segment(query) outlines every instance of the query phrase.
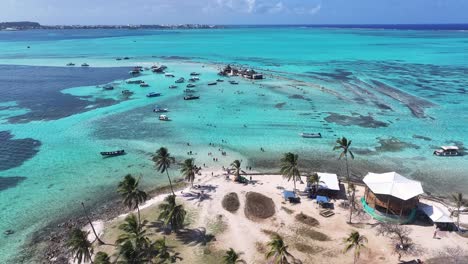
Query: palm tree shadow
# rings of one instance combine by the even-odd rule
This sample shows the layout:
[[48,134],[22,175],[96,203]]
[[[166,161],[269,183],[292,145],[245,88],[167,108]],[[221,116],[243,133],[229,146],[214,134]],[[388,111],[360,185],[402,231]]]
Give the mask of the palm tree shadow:
[[192,229],[185,229],[181,230],[177,233],[176,234],[177,239],[186,245],[196,246],[197,245],[205,245],[210,242],[214,240],[214,235],[206,233],[206,229],[202,227],[198,228]]

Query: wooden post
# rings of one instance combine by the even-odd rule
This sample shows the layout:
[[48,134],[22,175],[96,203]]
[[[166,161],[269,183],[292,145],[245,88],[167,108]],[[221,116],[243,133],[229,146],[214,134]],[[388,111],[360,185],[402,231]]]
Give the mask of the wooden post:
[[388,214],[390,200],[389,197],[391,196],[388,196],[387,205],[386,210],[386,214]]

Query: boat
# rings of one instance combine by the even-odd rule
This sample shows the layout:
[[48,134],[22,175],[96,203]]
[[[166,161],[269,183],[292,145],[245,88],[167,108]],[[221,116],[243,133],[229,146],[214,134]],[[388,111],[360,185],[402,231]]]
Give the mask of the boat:
[[123,60],[129,60],[131,58],[127,57],[124,57]]
[[175,89],[179,86],[174,85],[170,85],[169,88],[170,89]]
[[150,85],[146,83],[144,83],[144,82],[140,84],[140,87],[149,87]]
[[209,82],[208,84],[209,86],[216,85],[217,85],[217,84],[216,80],[215,82]]
[[146,95],[148,97],[157,97],[161,96],[161,93],[152,92]]
[[141,80],[140,80],[130,80],[125,82],[128,84],[141,84],[145,82]]
[[115,88],[111,85],[106,85],[102,87],[104,88],[102,89],[107,90],[112,90]]
[[133,92],[129,90],[123,90],[122,93],[123,95],[127,95],[128,96],[133,94]]
[[189,76],[199,76],[200,74],[201,73],[193,72],[189,74],[191,75]]
[[300,133],[301,137],[306,138],[322,138],[322,137],[321,133],[301,133],[301,135]]
[[194,84],[189,84],[185,87],[190,88],[196,87],[196,85]]
[[153,66],[152,69],[154,70],[151,70],[155,73],[164,73],[164,70],[168,69],[167,68],[167,66],[162,65],[158,67],[157,66]]
[[185,88],[184,93],[193,93],[197,91],[193,89],[192,89],[186,89]]
[[71,63],[66,64],[66,66],[75,66],[75,64],[70,62]]
[[220,82],[224,82],[224,80],[222,79],[218,79],[215,81]]
[[89,64],[85,63],[84,63],[80,66],[85,67],[89,67]]
[[199,80],[201,80],[197,77],[193,77],[188,80],[191,82],[195,82]]
[[459,148],[456,146],[441,146],[441,148],[437,150],[436,150],[432,153],[437,156],[460,156]]
[[162,108],[158,106],[156,106],[153,110],[153,112],[158,113],[167,112],[170,111],[166,108]]
[[110,157],[123,155],[125,154],[125,150],[118,150],[116,151],[104,152],[100,152],[101,155],[105,157]]
[[131,75],[139,75],[141,73],[139,69],[135,69],[129,72]]
[[123,59],[121,58],[116,58],[117,61],[121,61]]
[[164,121],[170,121],[169,117],[165,115],[160,115],[159,118],[159,120]]
[[230,84],[235,85],[240,84],[236,81],[233,80],[229,81]]
[[165,77],[171,77],[171,78],[175,77],[175,75],[171,73],[167,73],[166,72]]
[[179,77],[179,79],[174,82],[176,83],[184,83],[185,81],[185,79],[181,77],[180,79]]
[[189,96],[185,96],[184,99],[185,100],[195,100],[200,98],[200,96],[188,95]]

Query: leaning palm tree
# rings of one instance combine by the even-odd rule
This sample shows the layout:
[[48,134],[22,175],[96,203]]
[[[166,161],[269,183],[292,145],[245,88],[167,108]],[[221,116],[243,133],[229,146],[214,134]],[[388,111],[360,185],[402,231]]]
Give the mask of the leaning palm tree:
[[83,231],[77,228],[73,229],[67,242],[67,245],[70,249],[75,260],[80,264],[83,262],[92,262],[92,254],[93,250],[92,247],[92,243],[88,239],[88,232]]
[[140,212],[139,205],[147,200],[147,194],[143,191],[138,188],[140,178],[136,179],[131,175],[129,174],[125,176],[123,181],[119,182],[118,187],[118,191],[124,198],[123,202],[128,208],[132,210],[137,209],[138,215],[138,222],[141,224]]
[[94,259],[94,264],[111,264],[110,258],[107,253],[103,252],[99,251],[101,252],[97,252]]
[[340,138],[342,139],[337,139],[336,143],[337,145],[333,147],[333,150],[342,150],[342,152],[340,154],[339,159],[345,157],[346,166],[347,174],[347,180],[349,184],[350,178],[348,161],[348,152],[352,160],[353,158],[354,160],[354,155],[350,149],[349,149],[352,142],[351,140],[347,141],[349,140],[345,137]]
[[230,164],[231,168],[234,171],[235,179],[236,182],[239,182],[241,178],[241,174],[243,171],[241,169],[241,162],[238,160],[236,160]]
[[241,263],[245,263],[245,261],[241,259],[240,258],[240,254],[234,251],[234,249],[230,248],[225,254],[223,257],[224,264],[232,264]]
[[187,212],[184,210],[183,205],[177,205],[175,199],[175,195],[170,195],[165,198],[165,203],[159,204],[160,213],[157,220],[164,220],[164,227],[169,227],[171,232],[173,231],[178,232],[179,229],[183,228],[183,226]]
[[455,202],[457,210],[457,228],[459,232],[460,230],[460,211],[461,207],[465,205],[466,203],[464,199],[463,198],[463,194],[461,193],[455,193],[454,195],[453,193],[451,199]]
[[268,244],[267,244],[270,248],[266,255],[266,259],[273,259],[273,260],[275,264],[288,264],[290,263],[288,259],[288,258],[292,258],[294,261],[294,257],[287,251],[288,246],[286,246],[281,236],[277,234],[273,234],[272,238]]
[[193,183],[195,179],[195,175],[197,174],[199,170],[197,166],[194,163],[194,159],[192,158],[188,159],[187,159],[180,165],[182,165],[181,172],[185,179],[191,183],[191,184],[193,188]]
[[365,236],[361,235],[356,231],[352,231],[348,237],[343,240],[346,244],[346,245],[344,249],[344,253],[348,252],[352,249],[354,249],[354,263],[356,263],[360,255],[360,253],[361,249],[365,248],[365,243],[367,243],[367,239]]
[[116,242],[119,246],[120,252],[127,264],[128,263],[141,263],[145,259],[148,254],[150,243],[149,239],[146,235],[146,231],[142,227],[134,214],[131,214],[126,217],[124,221],[119,227],[119,229],[124,232],[119,236]]
[[171,189],[173,195],[175,195],[172,184],[171,179],[169,175],[168,169],[170,168],[171,164],[175,163],[175,158],[170,155],[167,148],[163,147],[162,147],[156,151],[156,155],[153,156],[153,160],[156,164],[157,166],[157,170],[161,173],[165,173],[166,171],[169,182]]
[[119,246],[119,259],[118,264],[134,264],[149,263],[151,257],[149,257],[147,250],[143,249],[137,245],[129,241],[127,241]]
[[290,152],[284,154],[283,158],[281,160],[281,168],[280,172],[283,176],[283,177],[288,179],[288,181],[293,180],[294,184],[294,190],[296,190],[296,181],[301,181],[300,176],[300,172],[298,168],[298,155]]

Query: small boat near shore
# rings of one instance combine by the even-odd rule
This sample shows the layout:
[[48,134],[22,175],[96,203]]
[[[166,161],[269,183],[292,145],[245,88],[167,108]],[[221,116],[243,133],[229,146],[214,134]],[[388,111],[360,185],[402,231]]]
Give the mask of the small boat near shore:
[[195,100],[200,99],[200,96],[190,95],[186,96],[185,95],[184,100]]
[[224,82],[224,80],[222,79],[218,79],[215,81],[220,82]]
[[148,97],[157,97],[161,96],[161,93],[152,92],[146,95]]
[[107,90],[114,90],[114,87],[111,85],[106,85],[102,87],[104,88],[102,89]]
[[197,91],[193,89],[192,89],[186,89],[185,88],[184,93],[193,93]]
[[189,84],[185,87],[190,88],[196,87],[196,85],[194,84]]
[[105,157],[112,157],[116,156],[125,155],[125,150],[118,150],[116,151],[104,152],[100,152],[101,155]]
[[193,77],[188,80],[191,82],[195,82],[201,80],[197,77]]
[[123,90],[122,93],[123,95],[128,96],[135,94],[131,91],[129,90]]
[[160,121],[170,121],[170,118],[168,116],[164,115],[160,115],[159,118]]
[[239,82],[232,80],[228,82],[233,85],[238,85],[239,83]]
[[82,66],[80,67],[89,67],[90,65],[86,63],[84,63],[80,65]]
[[66,64],[66,66],[75,66],[75,64],[70,62],[71,63]]
[[174,82],[176,83],[184,83],[185,81],[186,80],[182,77],[180,78],[179,79]]
[[216,80],[215,82],[209,82],[208,85],[210,86],[217,85],[217,84]]
[[460,156],[459,148],[456,146],[441,146],[441,148],[433,152],[433,155],[440,156],[447,156],[445,157],[454,156]]
[[162,113],[170,111],[166,108],[162,108],[158,106],[156,106],[153,110],[153,112],[158,113]]
[[193,72],[189,74],[191,75],[189,76],[199,76],[200,74],[201,73]]
[[175,89],[179,86],[174,85],[170,85],[169,88],[170,89]]
[[150,86],[150,85],[144,82],[140,84],[140,87],[145,88]]
[[140,80],[130,80],[125,82],[128,84],[141,84],[145,82],[141,80]]
[[301,133],[301,135],[300,133],[301,137],[306,138],[322,138],[322,137],[321,133]]
[[175,76],[175,75],[171,73],[167,73],[166,72],[165,77],[169,77],[174,78]]

